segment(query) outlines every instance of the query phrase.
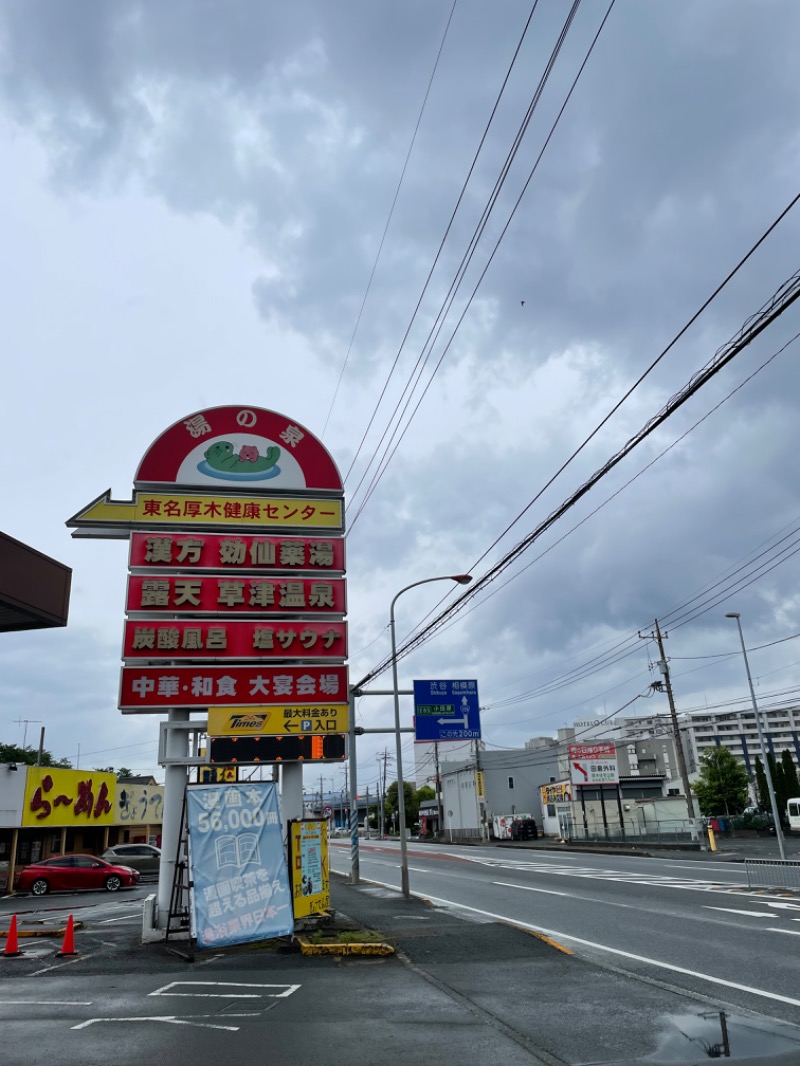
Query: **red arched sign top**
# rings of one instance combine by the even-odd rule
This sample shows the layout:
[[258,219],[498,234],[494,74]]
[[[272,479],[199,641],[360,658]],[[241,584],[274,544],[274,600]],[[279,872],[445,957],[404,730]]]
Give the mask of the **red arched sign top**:
[[342,480],[335,463],[322,443],[299,423],[279,413],[259,408],[240,406],[225,406],[212,408],[189,415],[176,422],[157,438],[144,455],[135,476],[135,487],[162,484],[212,488],[235,487],[246,493],[284,491],[343,492]]

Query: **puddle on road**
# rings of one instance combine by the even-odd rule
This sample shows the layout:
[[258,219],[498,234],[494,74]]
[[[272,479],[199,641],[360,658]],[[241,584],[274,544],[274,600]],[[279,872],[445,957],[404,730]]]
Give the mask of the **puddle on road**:
[[768,1023],[734,1013],[709,1010],[704,1012],[669,1015],[662,1020],[663,1031],[657,1050],[645,1060],[650,1064],[695,1063],[705,1058],[733,1062],[757,1056],[765,1058],[795,1051],[800,1061],[800,1030],[774,1023]]

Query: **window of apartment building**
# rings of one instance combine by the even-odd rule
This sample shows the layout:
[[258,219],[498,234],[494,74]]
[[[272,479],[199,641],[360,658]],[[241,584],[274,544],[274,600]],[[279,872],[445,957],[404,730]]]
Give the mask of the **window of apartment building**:
[[511,790],[515,789],[514,788],[514,777],[509,775],[508,780],[508,788]]

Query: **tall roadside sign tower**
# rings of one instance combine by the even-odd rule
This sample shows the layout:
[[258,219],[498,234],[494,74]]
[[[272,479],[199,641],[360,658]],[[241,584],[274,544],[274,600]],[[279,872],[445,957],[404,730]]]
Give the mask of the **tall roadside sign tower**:
[[113,501],[109,489],[67,521],[75,537],[130,539],[119,707],[123,714],[166,714],[164,818],[158,900],[160,925],[165,926],[178,851],[182,808],[186,786],[192,712],[208,715],[208,759],[219,764],[282,763],[282,818],[302,818],[302,761],[340,759],[345,755],[342,735],[349,728],[343,486],[337,466],[320,441],[296,421],[270,410],[225,405],[193,413],[172,424],[147,450],[136,473],[131,500]]

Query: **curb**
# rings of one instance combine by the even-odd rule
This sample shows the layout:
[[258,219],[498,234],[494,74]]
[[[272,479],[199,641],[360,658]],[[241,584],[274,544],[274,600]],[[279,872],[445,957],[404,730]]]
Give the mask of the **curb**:
[[[18,930],[17,935],[19,939],[48,938],[63,937],[66,932],[66,926],[56,929],[28,930]],[[76,931],[83,928],[84,922],[75,921],[73,927]],[[8,930],[0,930],[0,940],[8,938]]]
[[296,940],[300,944],[301,954],[305,956],[319,956],[323,955],[346,956],[388,956],[395,953],[395,949],[389,944],[385,942],[332,944],[313,944],[303,936],[297,936]]

